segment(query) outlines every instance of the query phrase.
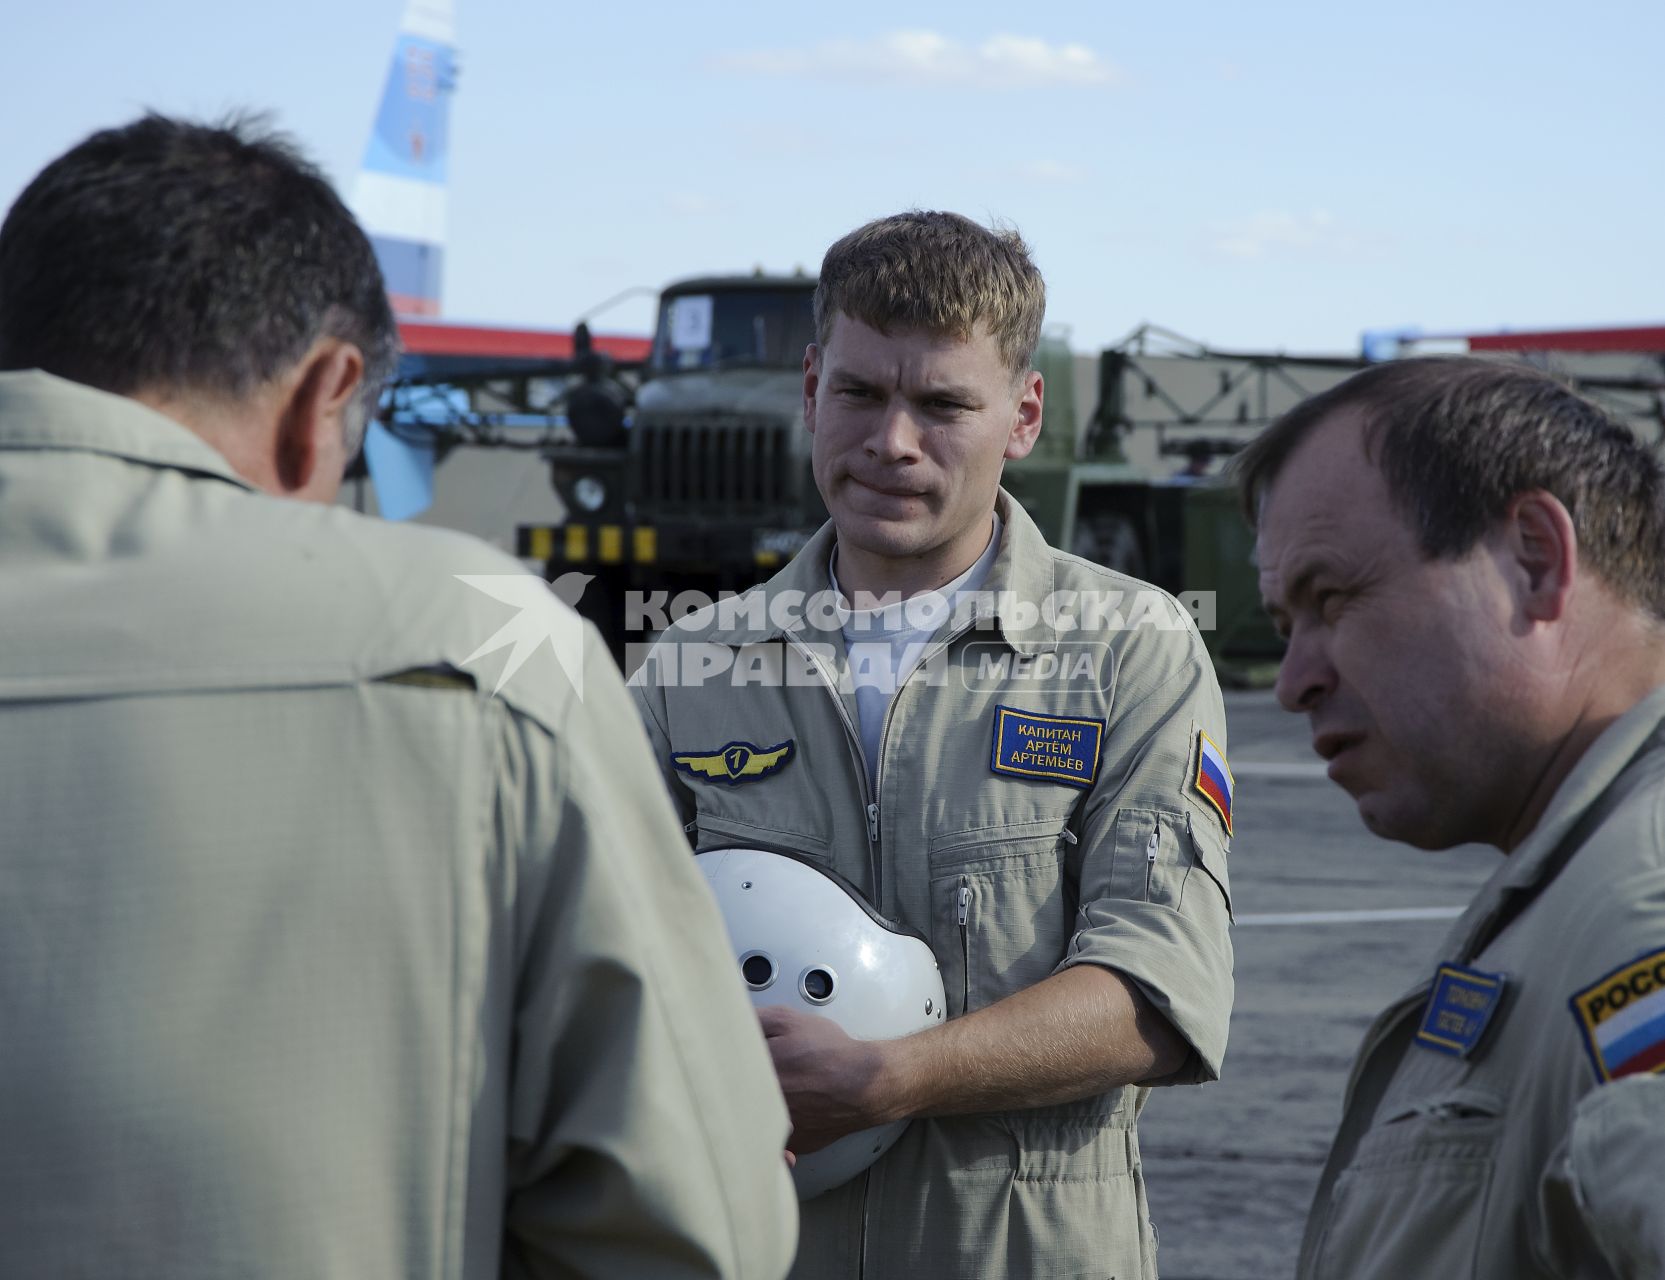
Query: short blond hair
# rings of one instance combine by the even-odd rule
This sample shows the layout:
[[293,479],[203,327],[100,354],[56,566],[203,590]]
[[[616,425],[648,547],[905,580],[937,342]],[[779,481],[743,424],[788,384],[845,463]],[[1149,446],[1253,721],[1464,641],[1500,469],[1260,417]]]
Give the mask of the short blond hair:
[[952,212],[912,210],[870,222],[839,239],[825,254],[814,299],[816,341],[822,348],[829,342],[834,321],[840,312],[885,334],[894,329],[916,329],[968,340],[982,323],[995,338],[1004,361],[1016,379],[1030,369],[1045,313],[1045,284],[1021,236],[1014,228],[988,228]]

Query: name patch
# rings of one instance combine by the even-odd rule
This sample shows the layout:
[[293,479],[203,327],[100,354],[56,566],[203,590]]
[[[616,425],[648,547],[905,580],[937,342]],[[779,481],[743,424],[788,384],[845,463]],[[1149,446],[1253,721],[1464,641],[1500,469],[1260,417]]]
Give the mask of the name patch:
[[1046,715],[997,706],[993,735],[991,767],[994,772],[1059,782],[1089,789],[1096,779],[1104,721]]
[[1506,985],[1506,977],[1448,964],[1439,967],[1423,1019],[1415,1038],[1425,1048],[1458,1057],[1467,1057],[1480,1041],[1501,1001]]
[[762,748],[748,742],[731,742],[716,751],[706,752],[674,753],[671,758],[673,765],[679,770],[692,776],[722,782],[731,786],[763,778],[779,771],[791,760],[795,752],[795,740],[789,740],[770,748]]
[[1569,1003],[1598,1079],[1604,1082],[1635,1074],[1665,1073],[1665,949],[1642,956],[1571,996]]

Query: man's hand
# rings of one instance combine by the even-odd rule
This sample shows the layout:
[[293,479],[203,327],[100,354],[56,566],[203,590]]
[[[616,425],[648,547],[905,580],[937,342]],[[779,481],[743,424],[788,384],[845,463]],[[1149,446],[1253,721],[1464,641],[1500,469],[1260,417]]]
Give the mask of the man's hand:
[[1186,1060],[1189,1044],[1128,979],[1108,969],[1082,963],[970,1014],[891,1041],[854,1040],[831,1020],[785,1006],[764,1007],[757,1012],[794,1127],[787,1146],[798,1155],[810,1153],[851,1132],[921,1115],[960,1115],[1069,1102],[1127,1084],[1156,1080],[1175,1072]]
[[880,1110],[879,1083],[884,1061],[882,1042],[855,1040],[830,1019],[782,1006],[768,1006],[757,1012],[793,1124],[788,1150],[800,1155],[815,1151],[852,1132],[868,1128],[889,1118]]

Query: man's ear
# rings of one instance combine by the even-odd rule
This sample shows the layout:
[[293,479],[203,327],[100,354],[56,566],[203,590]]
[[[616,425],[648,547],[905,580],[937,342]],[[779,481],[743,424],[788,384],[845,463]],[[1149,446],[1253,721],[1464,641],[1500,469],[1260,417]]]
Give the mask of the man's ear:
[[1521,588],[1521,606],[1526,617],[1537,622],[1552,622],[1563,618],[1578,570],[1577,538],[1571,515],[1561,501],[1547,491],[1535,490],[1517,496],[1510,504],[1506,517],[1506,546]]
[[1033,370],[1024,375],[1022,390],[1015,409],[1013,424],[1004,453],[1005,459],[1014,460],[1026,457],[1033,449],[1042,425],[1044,390],[1044,380],[1040,373]]
[[336,338],[320,338],[292,372],[278,413],[275,463],[277,480],[286,496],[332,501],[347,465],[345,425],[364,376],[364,357],[355,345]]
[[812,435],[815,430],[815,398],[819,383],[820,373],[820,350],[817,344],[811,343],[806,348],[803,364],[803,393],[804,399],[803,410],[805,425]]

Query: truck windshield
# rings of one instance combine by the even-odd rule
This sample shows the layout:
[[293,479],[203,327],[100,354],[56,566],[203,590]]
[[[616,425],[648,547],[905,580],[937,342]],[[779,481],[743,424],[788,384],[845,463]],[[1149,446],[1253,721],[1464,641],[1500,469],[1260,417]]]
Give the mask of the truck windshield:
[[805,287],[762,288],[758,287],[677,294],[662,301],[650,364],[654,373],[741,366],[800,369],[806,345],[813,341],[812,283]]

